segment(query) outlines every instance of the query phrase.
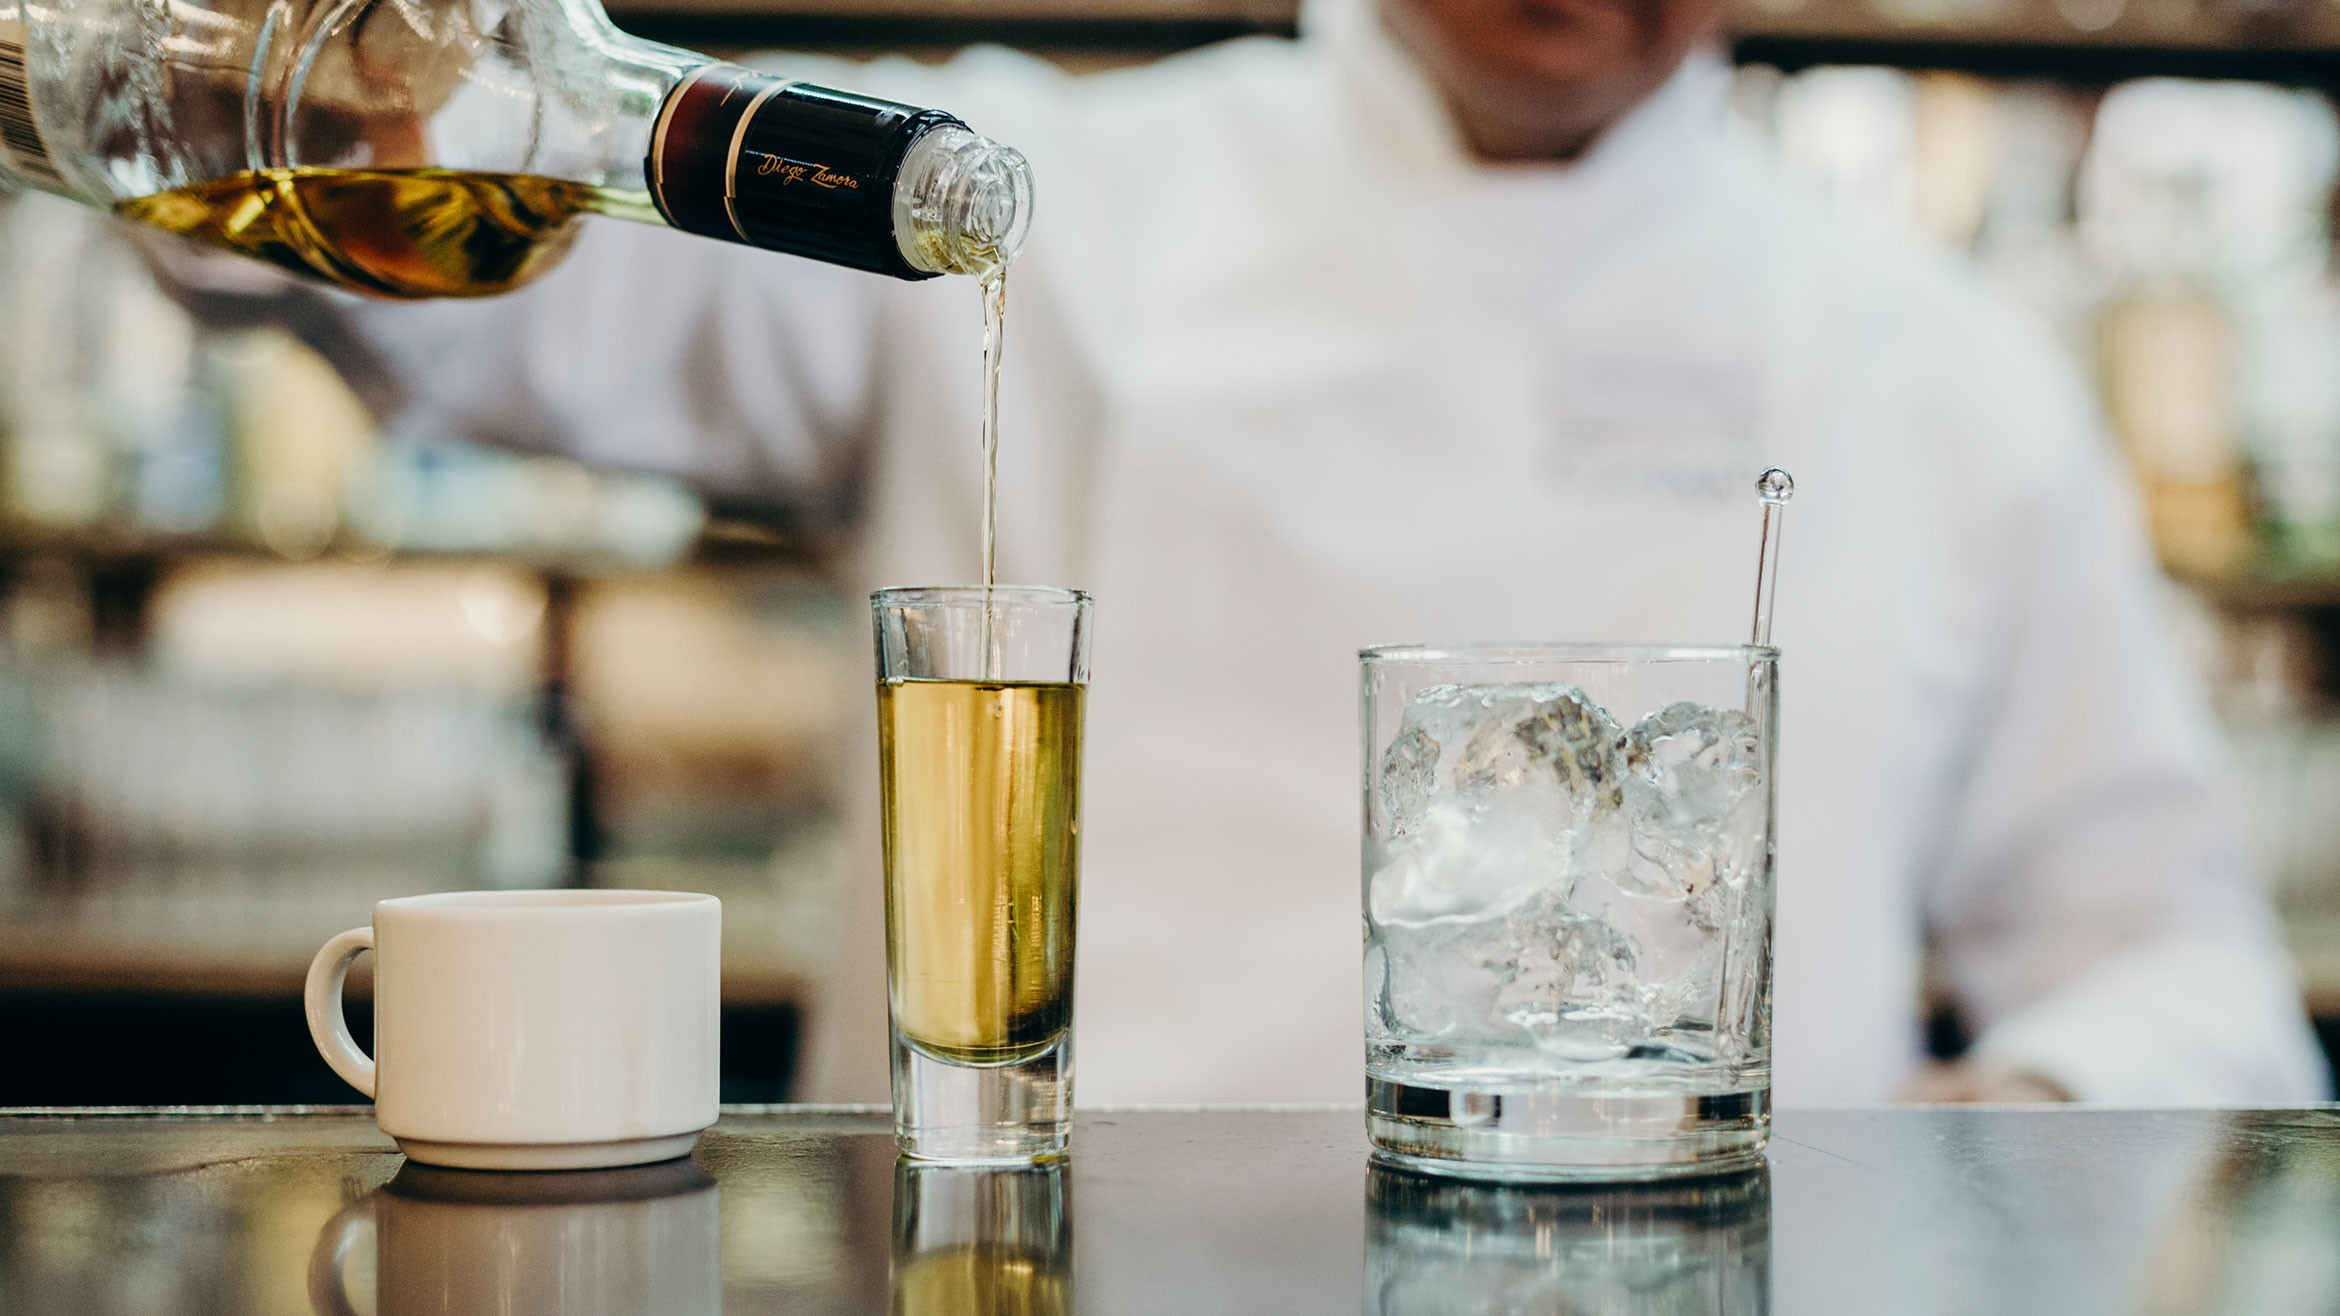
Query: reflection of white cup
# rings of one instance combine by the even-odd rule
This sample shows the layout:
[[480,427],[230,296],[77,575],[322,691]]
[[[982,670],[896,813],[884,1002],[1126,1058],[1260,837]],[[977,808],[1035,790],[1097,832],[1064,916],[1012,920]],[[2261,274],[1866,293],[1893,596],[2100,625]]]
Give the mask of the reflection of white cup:
[[[637,1164],[682,1156],[717,1115],[721,903],[711,896],[669,892],[568,890],[456,893],[397,898],[375,905],[372,926],[341,933],[320,951],[309,971],[305,1001],[313,1039],[337,1073],[376,1101],[377,1122],[414,1161],[479,1169],[568,1169]],[[375,1049],[371,1060],[356,1047],[339,1004],[350,961],[368,948],[375,952]]]
[[687,1161],[622,1169],[534,1175],[494,1175],[408,1164],[388,1185],[345,1209],[326,1226],[312,1254],[308,1284],[318,1316],[345,1316],[353,1311],[345,1269],[350,1252],[368,1226],[375,1232],[375,1312],[382,1316],[502,1314],[713,1316],[721,1309],[719,1205],[715,1183]]

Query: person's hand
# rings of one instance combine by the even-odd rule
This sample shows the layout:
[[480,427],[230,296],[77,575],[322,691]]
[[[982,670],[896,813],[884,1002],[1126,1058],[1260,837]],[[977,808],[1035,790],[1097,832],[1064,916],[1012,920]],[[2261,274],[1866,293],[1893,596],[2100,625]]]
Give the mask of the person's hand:
[[1894,1095],[1897,1101],[1913,1103],[2021,1103],[2066,1102],[2073,1099],[2072,1094],[2052,1080],[2026,1072],[1994,1068],[1963,1061],[1947,1063],[1929,1063],[1912,1074]]

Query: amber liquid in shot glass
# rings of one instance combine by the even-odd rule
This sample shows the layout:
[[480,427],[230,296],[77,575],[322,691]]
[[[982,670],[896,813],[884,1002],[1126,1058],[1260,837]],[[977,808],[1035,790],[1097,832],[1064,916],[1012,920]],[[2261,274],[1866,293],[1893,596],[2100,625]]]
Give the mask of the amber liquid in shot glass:
[[1070,1024],[1084,690],[1072,683],[905,680],[878,688],[891,996],[895,1025],[906,1043],[931,1056],[960,1064],[991,1065],[1028,1059],[1061,1042]]

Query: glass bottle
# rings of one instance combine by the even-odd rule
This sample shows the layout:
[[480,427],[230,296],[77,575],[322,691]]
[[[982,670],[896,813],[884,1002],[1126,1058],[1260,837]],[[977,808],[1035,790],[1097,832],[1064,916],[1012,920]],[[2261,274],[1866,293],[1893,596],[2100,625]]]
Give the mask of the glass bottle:
[[600,212],[912,280],[945,273],[986,274],[1015,258],[1028,228],[1033,194],[1024,158],[945,113],[803,84],[625,35],[589,0],[0,0],[0,184],[43,189],[366,292],[402,297],[491,295],[526,282],[560,257],[584,212]]

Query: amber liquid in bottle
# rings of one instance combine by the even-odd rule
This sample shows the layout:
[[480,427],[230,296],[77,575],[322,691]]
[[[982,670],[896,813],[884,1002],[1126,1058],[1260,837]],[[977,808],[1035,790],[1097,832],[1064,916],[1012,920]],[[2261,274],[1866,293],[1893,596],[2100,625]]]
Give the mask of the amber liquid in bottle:
[[549,269],[564,255],[576,232],[575,220],[589,211],[630,213],[648,207],[648,198],[537,176],[423,169],[374,171],[300,168],[250,171],[117,204],[116,212],[125,217],[356,290],[397,298],[479,297],[510,291]]
[[999,1064],[1031,1058],[1058,1041],[1069,1024],[1073,966],[1084,689],[1068,683],[910,680],[878,687],[890,976],[897,1025],[912,1046],[956,1063]]

